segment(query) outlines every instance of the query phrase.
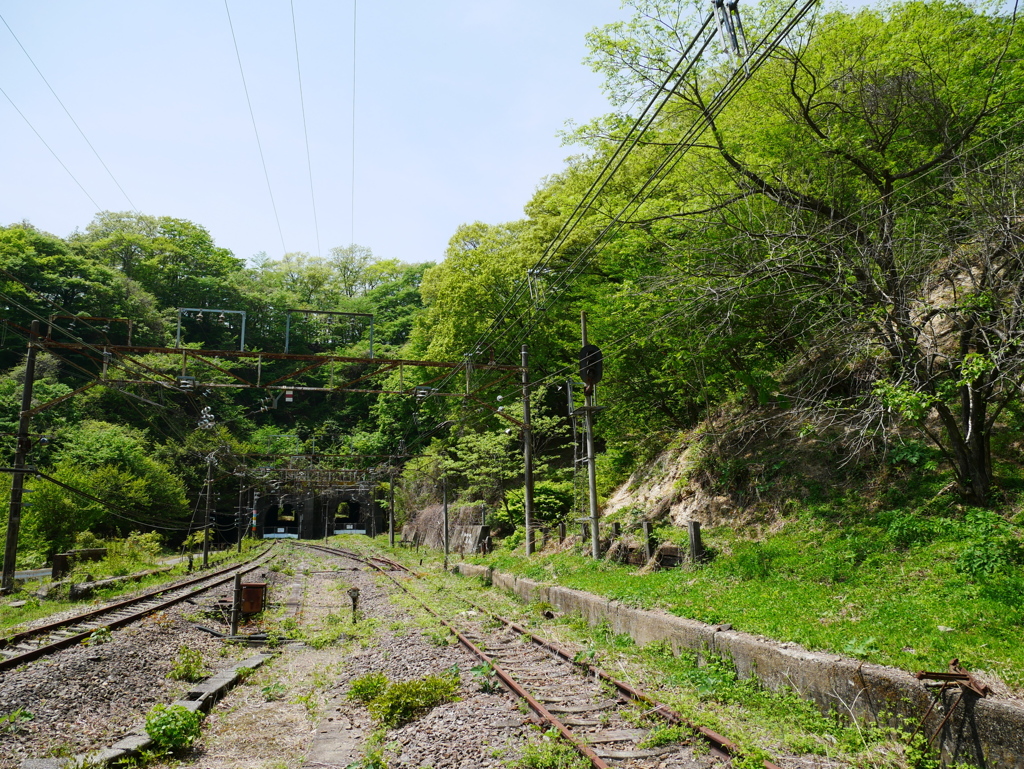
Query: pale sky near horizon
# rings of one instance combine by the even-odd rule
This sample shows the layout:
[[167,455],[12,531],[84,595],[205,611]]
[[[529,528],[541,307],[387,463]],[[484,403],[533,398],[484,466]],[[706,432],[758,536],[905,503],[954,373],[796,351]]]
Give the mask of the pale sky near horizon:
[[[245,259],[263,250],[274,259],[291,250],[318,254],[353,242],[370,247],[377,256],[410,262],[439,261],[458,225],[479,220],[495,224],[516,219],[545,175],[557,173],[576,148],[562,146],[557,134],[569,118],[581,123],[609,111],[598,76],[582,63],[588,30],[629,16],[616,0],[442,0],[436,3],[358,1],[355,46],[355,199],[352,219],[353,0],[232,0],[228,3],[284,241],[278,231],[223,0],[101,0],[0,0],[1,14],[139,212],[188,219],[206,227],[218,243]],[[132,209],[6,26],[0,28],[0,108],[2,172],[0,225],[24,220],[62,237],[85,227],[97,211]],[[311,198],[291,8],[295,13],[317,225]],[[82,190],[33,131],[37,131],[88,193]]]

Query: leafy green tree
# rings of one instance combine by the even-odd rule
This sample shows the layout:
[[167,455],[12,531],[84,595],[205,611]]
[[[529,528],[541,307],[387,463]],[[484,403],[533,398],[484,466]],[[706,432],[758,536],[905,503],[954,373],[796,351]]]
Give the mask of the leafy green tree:
[[[1020,174],[1007,150],[1020,142],[1021,43],[1012,19],[957,2],[908,2],[850,13],[834,10],[795,31],[719,116],[709,107],[729,68],[714,59],[673,89],[674,99],[656,135],[637,157],[637,166],[658,153],[657,142],[671,143],[689,126],[704,120],[710,129],[664,186],[665,192],[637,213],[634,224],[676,248],[658,288],[681,304],[680,316],[709,318],[708,337],[747,340],[736,349],[737,373],[756,392],[774,388],[748,361],[759,346],[771,360],[794,355],[806,368],[791,392],[810,420],[847,419],[866,440],[901,414],[920,427],[947,456],[968,501],[986,502],[992,483],[989,439],[1005,403],[1017,397],[1024,357],[1013,340],[1024,275],[1018,234],[1008,223],[1019,215],[1002,179]],[[594,36],[593,61],[622,105],[660,79],[675,38],[693,22],[674,23],[657,2],[637,2],[637,19]],[[769,6],[747,26],[763,28],[779,11]],[[613,119],[586,128],[599,146]]]
[[61,486],[40,479],[33,482],[32,506],[25,512],[23,524],[26,548],[51,554],[71,547],[77,534],[87,530],[100,537],[124,536],[129,532],[180,528],[187,519],[188,509],[183,483],[168,467],[152,455],[152,444],[139,432],[113,424],[88,420],[60,432],[58,446],[50,472],[60,482],[85,492],[99,500],[89,499]]

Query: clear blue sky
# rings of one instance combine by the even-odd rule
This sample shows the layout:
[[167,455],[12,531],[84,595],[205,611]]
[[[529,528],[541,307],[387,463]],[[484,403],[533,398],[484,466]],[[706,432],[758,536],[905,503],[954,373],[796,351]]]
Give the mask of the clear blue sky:
[[[574,149],[561,146],[557,133],[568,119],[583,122],[608,110],[598,79],[582,62],[588,30],[628,16],[616,0],[465,0],[358,2],[355,79],[355,215],[352,219],[353,0],[294,0],[319,233],[319,250],[313,215],[289,0],[229,0],[229,5],[286,249],[315,253],[355,241],[381,257],[413,262],[439,260],[458,224],[479,220],[494,223],[516,219],[544,176],[559,171]],[[140,213],[188,218],[208,228],[218,243],[245,259],[262,250],[277,259],[283,250],[243,88],[223,0],[101,0],[0,0],[0,12]],[[2,171],[0,225],[25,219],[61,237],[87,225],[97,210],[127,210],[131,208],[5,26],[0,24],[0,86],[98,204],[90,201],[5,97],[0,95]]]

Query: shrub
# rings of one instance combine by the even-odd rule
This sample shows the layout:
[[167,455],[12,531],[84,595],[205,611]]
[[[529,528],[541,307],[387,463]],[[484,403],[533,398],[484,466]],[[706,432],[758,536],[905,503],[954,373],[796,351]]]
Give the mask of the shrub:
[[398,728],[441,703],[454,701],[459,687],[459,679],[457,673],[449,672],[443,675],[430,675],[420,679],[389,683],[383,673],[369,674],[353,681],[348,697],[368,703],[368,711],[380,725],[387,728]]
[[956,563],[957,570],[977,580],[982,580],[998,574],[1013,575],[1019,566],[1024,563],[1024,544],[1016,537],[1010,524],[996,513],[988,510],[971,510],[967,514],[963,528],[969,542]]
[[368,703],[381,694],[386,688],[389,682],[386,674],[379,673],[371,673],[354,679],[351,683],[348,698],[359,702]]
[[174,680],[193,682],[201,680],[207,676],[209,672],[205,665],[201,652],[183,645],[179,649],[177,656],[172,665],[169,677]]
[[147,713],[145,725],[146,733],[161,749],[168,751],[190,747],[199,738],[201,731],[201,714],[193,712],[180,705],[170,705],[158,704]]

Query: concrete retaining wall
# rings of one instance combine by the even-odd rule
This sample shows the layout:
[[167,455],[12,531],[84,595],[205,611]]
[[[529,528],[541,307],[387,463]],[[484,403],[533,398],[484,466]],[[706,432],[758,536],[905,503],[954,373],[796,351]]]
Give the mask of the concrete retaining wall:
[[[667,642],[676,653],[684,650],[732,659],[741,678],[755,677],[768,689],[788,688],[815,702],[824,713],[832,709],[865,722],[902,720],[915,726],[928,709],[932,696],[922,683],[904,670],[870,664],[833,654],[810,652],[794,643],[779,643],[721,626],[713,626],[662,612],[632,608],[596,595],[499,573],[482,566],[459,564],[461,574],[489,578],[494,586],[509,590],[525,601],[544,601],[564,612],[581,614],[592,626],[606,620],[614,633],[630,635],[639,646],[656,641]],[[928,736],[939,728],[949,708],[956,706],[940,736],[943,762],[959,761],[993,769],[1024,769],[1024,708],[1014,703],[993,698],[978,698],[967,693],[958,705],[959,688],[952,688],[933,709],[923,728]]]

